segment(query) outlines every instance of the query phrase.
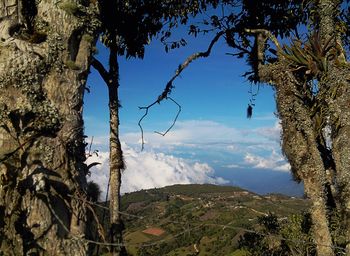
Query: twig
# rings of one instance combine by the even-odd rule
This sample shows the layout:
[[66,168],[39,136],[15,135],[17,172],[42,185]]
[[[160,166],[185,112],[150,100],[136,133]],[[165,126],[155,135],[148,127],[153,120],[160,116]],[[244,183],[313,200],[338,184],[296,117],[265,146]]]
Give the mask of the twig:
[[[144,131],[142,126],[142,122],[144,118],[148,115],[149,109],[158,103],[158,104],[165,99],[169,99],[169,96],[174,88],[173,82],[191,62],[201,57],[208,57],[210,54],[213,47],[217,42],[220,38],[222,36],[227,32],[225,31],[219,31],[215,36],[210,43],[206,51],[202,52],[198,52],[191,55],[180,65],[179,66],[175,72],[175,74],[168,82],[165,87],[165,88],[162,93],[158,96],[157,100],[156,100],[147,106],[139,107],[140,110],[145,110],[144,114],[140,119],[138,123],[139,128],[140,126],[141,134],[141,152],[144,148]],[[163,136],[173,127],[176,121],[176,120],[173,121],[175,121],[171,127]],[[175,101],[171,99],[173,102],[179,106],[179,104],[175,102]],[[176,119],[177,119],[178,115],[177,114]]]
[[161,135],[164,136],[172,129],[176,122],[181,111],[181,105],[176,102],[173,98],[169,97],[168,98],[168,99],[174,102],[178,107],[178,111],[175,117],[171,126],[163,133],[156,131],[154,132]]

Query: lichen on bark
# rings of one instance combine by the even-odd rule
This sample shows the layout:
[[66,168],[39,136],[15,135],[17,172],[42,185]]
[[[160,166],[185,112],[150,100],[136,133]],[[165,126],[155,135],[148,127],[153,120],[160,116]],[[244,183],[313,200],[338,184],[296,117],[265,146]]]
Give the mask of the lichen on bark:
[[[87,242],[83,239],[85,234],[86,210],[80,199],[84,199],[86,184],[85,146],[83,136],[83,127],[82,112],[84,88],[89,69],[89,60],[96,40],[84,41],[77,37],[72,45],[71,35],[75,35],[76,31],[93,36],[99,25],[93,15],[97,7],[78,0],[70,1],[80,8],[79,16],[70,15],[57,6],[57,1],[42,0],[34,1],[9,0],[1,2],[0,15],[0,143],[0,211],[1,215],[0,226],[0,251],[7,255],[87,255]],[[72,60],[79,69],[70,69],[65,63]]]
[[[336,250],[342,247],[350,254],[350,178],[349,174],[350,164],[350,133],[349,74],[349,65],[344,58],[345,54],[341,46],[340,33],[337,29],[337,16],[339,12],[340,5],[339,1],[322,0],[316,2],[317,10],[314,11],[314,34],[309,36],[307,43],[296,38],[290,45],[283,48],[277,45],[277,60],[272,63],[266,63],[264,58],[265,42],[271,34],[262,30],[258,31],[261,36],[258,49],[260,56],[258,66],[259,81],[271,84],[275,89],[278,114],[281,121],[282,131],[282,150],[289,161],[295,178],[304,182],[305,192],[312,204],[310,211],[313,225],[313,233],[318,255],[335,255]],[[332,226],[335,216],[340,216],[340,221],[345,228],[341,232],[337,231],[338,237],[334,237],[334,231]]]

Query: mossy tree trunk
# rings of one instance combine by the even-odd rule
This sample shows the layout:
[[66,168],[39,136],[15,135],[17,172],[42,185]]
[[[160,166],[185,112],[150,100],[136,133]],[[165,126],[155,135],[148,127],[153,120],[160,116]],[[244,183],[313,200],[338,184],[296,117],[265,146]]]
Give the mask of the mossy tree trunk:
[[85,197],[86,183],[85,146],[83,136],[82,110],[84,89],[89,69],[89,61],[95,41],[94,36],[98,25],[93,18],[95,8],[90,1],[80,0],[61,1],[41,0],[8,0],[0,2],[0,163],[0,251],[5,255],[86,255],[87,244],[84,238],[86,225],[86,211],[82,201]]
[[[121,196],[120,192],[121,186],[121,174],[125,167],[124,166],[123,155],[119,135],[119,125],[120,121],[119,116],[119,97],[118,93],[119,83],[119,67],[117,57],[117,51],[110,48],[110,57],[109,61],[110,69],[110,83],[108,84],[109,98],[110,122],[110,223],[111,243],[122,243],[123,241],[122,237],[123,225],[120,214],[121,208]],[[125,249],[123,245],[118,248],[112,247],[113,255],[125,255]]]
[[93,58],[92,65],[100,74],[108,88],[110,120],[110,136],[109,141],[110,151],[109,160],[110,166],[109,207],[110,213],[109,217],[110,221],[110,242],[121,246],[112,246],[111,250],[113,255],[126,255],[125,247],[122,245],[123,241],[122,232],[124,228],[120,213],[121,209],[121,196],[120,192],[121,186],[121,174],[125,167],[119,134],[119,126],[120,122],[119,113],[119,80],[118,48],[116,45],[109,47],[109,70],[107,71],[103,65],[97,59]]
[[329,74],[322,82],[330,87],[328,92],[327,103],[329,110],[329,120],[331,120],[332,130],[331,136],[332,138],[332,154],[336,168],[335,181],[337,192],[336,196],[339,203],[338,209],[341,219],[340,225],[345,232],[346,250],[346,255],[350,255],[350,98],[349,100],[350,86],[349,80],[350,69],[349,64],[340,66],[334,63],[329,68]]
[[[331,142],[332,140],[331,151],[335,167],[334,178],[334,182],[337,189],[336,197],[339,203],[338,208],[341,219],[341,225],[344,229],[345,237],[344,237],[346,248],[346,255],[350,255],[350,100],[349,96],[350,88],[350,64],[346,60],[341,39],[340,31],[337,30],[338,26],[336,18],[339,14],[340,1],[323,0],[319,2],[318,6],[320,10],[320,30],[323,42],[331,39],[334,45],[334,50],[329,53],[329,59],[327,67],[327,71],[320,80],[320,86],[323,90],[324,95],[324,100],[327,110],[323,116],[323,122],[328,121],[331,128]],[[334,52],[338,53],[335,57],[333,56]]]
[[328,182],[323,160],[319,150],[317,135],[314,130],[314,125],[313,120],[310,116],[311,111],[310,107],[299,96],[301,84],[295,77],[291,71],[287,68],[288,64],[281,62],[274,66],[267,66],[269,77],[274,81],[274,85],[276,89],[276,97],[278,113],[281,120],[282,132],[282,148],[291,165],[294,176],[298,179],[304,181],[305,193],[311,201],[311,216],[313,224],[313,232],[318,254],[326,256],[330,255],[334,255],[333,249],[333,245],[329,227],[328,210],[328,198],[333,196],[327,193]]
[[[290,47],[299,48],[299,50],[292,52],[286,52],[278,47],[278,60],[271,64],[264,63],[263,50],[264,52],[266,37],[271,36],[267,33],[260,33],[257,37],[259,57],[259,80],[272,84],[276,91],[277,108],[282,127],[282,148],[292,167],[292,171],[296,178],[304,182],[306,195],[310,198],[312,204],[311,215],[313,226],[313,234],[318,256],[336,255],[336,247],[342,246],[346,247],[347,255],[350,255],[350,154],[350,135],[349,64],[345,59],[337,23],[337,17],[340,6],[339,1],[321,0],[315,2],[315,36],[310,35],[309,46],[298,44]],[[332,237],[332,227],[331,223],[334,219],[334,213],[340,213],[341,221],[345,234],[343,241],[339,242],[339,237]],[[312,43],[319,43],[321,48],[312,47]]]

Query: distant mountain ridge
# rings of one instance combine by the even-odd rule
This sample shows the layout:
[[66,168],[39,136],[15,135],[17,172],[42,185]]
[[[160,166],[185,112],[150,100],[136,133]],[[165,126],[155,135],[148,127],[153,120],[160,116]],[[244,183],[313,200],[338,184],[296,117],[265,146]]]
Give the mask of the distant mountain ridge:
[[247,168],[247,169],[240,168],[236,169],[232,168],[224,168],[222,167],[215,170],[215,175],[223,178],[229,181],[229,184],[233,186],[237,186],[259,194],[279,193],[282,194],[299,197],[303,196],[304,192],[303,184],[300,184],[294,181],[292,176],[290,172],[285,172],[277,171],[266,169]]

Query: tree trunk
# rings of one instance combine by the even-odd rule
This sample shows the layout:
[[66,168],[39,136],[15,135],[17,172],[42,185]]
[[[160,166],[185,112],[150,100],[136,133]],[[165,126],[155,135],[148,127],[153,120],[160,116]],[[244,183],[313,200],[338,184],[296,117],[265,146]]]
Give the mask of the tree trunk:
[[[350,142],[350,108],[349,91],[350,93],[349,74],[350,70],[346,61],[341,39],[340,33],[337,29],[337,23],[341,1],[337,0],[321,0],[318,3],[320,21],[319,28],[322,41],[332,40],[333,50],[328,53],[327,58],[327,68],[326,72],[322,77],[320,83],[326,94],[325,100],[328,110],[323,118],[328,118],[331,125],[331,137],[332,141],[331,150],[334,161],[335,169],[335,185],[337,194],[337,198],[339,202],[339,209],[341,217],[341,225],[344,229],[345,237],[346,255],[350,255]],[[331,56],[335,49],[337,53],[336,56]]]
[[[350,178],[349,174],[350,164],[350,148],[349,144],[350,128],[350,104],[348,99],[349,91],[348,73],[349,69],[346,64],[339,35],[336,30],[339,1],[327,0],[315,1],[317,7],[314,12],[315,30],[321,42],[316,42],[326,49],[330,49],[322,56],[317,52],[312,53],[320,59],[307,58],[315,65],[321,62],[316,73],[310,69],[310,62],[306,65],[287,58],[288,53],[281,54],[282,49],[278,48],[278,61],[273,64],[264,64],[264,58],[263,53],[265,49],[266,34],[257,38],[258,45],[259,75],[260,81],[272,83],[276,89],[276,98],[279,116],[282,124],[282,148],[291,165],[293,174],[300,180],[304,182],[305,191],[312,204],[310,211],[313,225],[313,234],[318,256],[335,255],[335,248],[332,241],[330,220],[332,211],[335,211],[337,206],[341,210],[346,234],[345,240],[350,242]],[[331,129],[331,136],[332,142],[329,146],[330,138],[324,134],[324,128]],[[313,80],[317,80],[318,91],[314,92],[312,88]],[[347,243],[347,255],[350,255],[350,245]],[[306,49],[300,46],[301,53]],[[310,37],[310,40],[319,40],[315,38]]]
[[86,213],[82,201],[85,197],[86,182],[85,147],[83,136],[83,127],[82,112],[84,88],[88,73],[90,57],[97,27],[92,11],[95,7],[89,6],[90,1],[72,1],[66,2],[46,0],[37,1],[31,0],[9,0],[0,2],[0,141],[0,251],[5,255],[86,255],[87,243],[83,238],[85,234]]
[[[124,168],[123,156],[119,136],[119,98],[118,94],[119,82],[119,67],[117,57],[117,51],[110,49],[110,58],[109,62],[110,68],[109,75],[110,73],[110,79],[108,84],[109,98],[110,122],[110,224],[111,242],[113,243],[122,244],[123,240],[122,237],[123,225],[120,214],[121,207],[120,202],[121,173]],[[122,255],[126,252],[124,246],[120,246],[119,248],[112,247],[113,255]]]
[[123,243],[122,234],[123,229],[124,229],[120,214],[121,205],[120,200],[121,174],[125,167],[124,165],[123,154],[119,137],[119,98],[118,94],[119,84],[119,68],[117,56],[118,56],[118,44],[114,43],[109,46],[109,70],[107,71],[101,62],[94,58],[92,58],[92,66],[98,71],[108,88],[109,98],[110,124],[110,184],[109,188],[110,202],[110,234],[111,242],[120,246],[112,246],[112,251],[114,255],[126,255],[125,247],[121,244]]
[[329,256],[334,255],[332,239],[330,234],[327,209],[327,196],[326,191],[327,179],[326,172],[322,158],[318,148],[317,135],[314,131],[313,121],[310,117],[310,110],[308,106],[299,95],[298,87],[300,87],[299,83],[290,71],[285,68],[280,68],[278,72],[274,72],[275,76],[276,98],[279,116],[281,120],[282,128],[282,148],[291,165],[293,174],[304,182],[305,192],[310,199],[312,204],[310,212],[313,226],[313,235],[319,256]]
[[332,151],[337,173],[336,178],[336,184],[340,206],[340,210],[342,225],[344,227],[347,255],[350,255],[350,142],[349,144],[350,136],[350,99],[349,101],[350,86],[348,78],[350,71],[347,66],[333,66],[330,71],[325,83],[330,84],[332,89],[329,91],[333,93],[333,97],[329,96],[327,101],[330,111],[330,120],[332,120]]

